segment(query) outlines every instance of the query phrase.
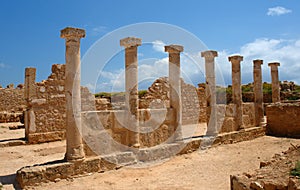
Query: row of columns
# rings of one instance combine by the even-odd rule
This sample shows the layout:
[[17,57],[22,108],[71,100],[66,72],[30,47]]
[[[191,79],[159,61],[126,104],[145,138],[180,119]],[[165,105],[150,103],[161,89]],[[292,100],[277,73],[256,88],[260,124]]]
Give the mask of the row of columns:
[[[216,98],[216,92],[215,73],[215,69],[214,58],[218,56],[217,51],[206,51],[201,53],[201,56],[204,57],[205,61],[206,85],[207,83],[206,93],[208,106],[212,107],[211,108],[211,116],[208,122],[208,128],[207,135],[213,135],[217,133],[216,129],[217,123],[216,115],[217,111]],[[232,98],[235,105],[235,116],[234,118],[236,127],[239,129],[243,129],[243,119],[242,121],[243,113],[242,101],[241,78],[241,68],[240,64],[243,60],[243,56],[236,55],[228,57],[228,61],[232,63]],[[253,63],[254,93],[255,121],[255,125],[259,126],[262,121],[264,116],[263,105],[263,97],[262,74],[261,65],[263,64],[263,60],[254,60]],[[272,87],[272,102],[280,102],[280,90],[278,72],[278,67],[281,63],[275,62],[267,64],[271,67]]]
[[[65,38],[66,47],[65,58],[66,63],[65,84],[66,106],[66,137],[67,143],[65,159],[68,161],[79,161],[84,159],[85,157],[82,138],[80,134],[81,126],[81,105],[80,82],[80,39],[85,37],[85,31],[81,29],[67,27],[61,31],[61,38]],[[129,146],[137,148],[140,146],[139,139],[139,129],[138,94],[138,70],[137,47],[141,45],[141,39],[132,37],[128,37],[120,40],[120,45],[125,47],[125,106],[128,117],[127,124],[130,130],[127,137],[127,141]],[[181,127],[181,99],[180,68],[180,54],[183,50],[183,47],[178,45],[171,45],[169,46],[165,46],[165,51],[169,53],[169,71],[170,93],[170,107],[175,111],[175,117],[174,126]]]
[[[66,133],[67,145],[65,158],[69,161],[76,161],[81,160],[85,157],[82,138],[80,134],[81,126],[81,105],[80,82],[80,39],[85,37],[85,31],[81,29],[67,27],[61,31],[61,38],[65,38],[66,46],[65,58],[66,64],[65,94],[66,96]],[[138,70],[137,47],[143,43],[140,38],[129,37],[120,40],[120,45],[125,47],[125,100],[126,98],[125,106],[128,116],[127,124],[131,130],[127,137],[128,145],[137,148],[140,146],[139,135],[138,89]],[[174,124],[174,128],[180,131],[182,123],[181,104],[181,91],[180,68],[180,54],[183,50],[183,46],[178,45],[165,46],[165,52],[169,52],[169,72],[170,94],[170,107],[175,113]],[[205,58],[205,64],[207,85],[208,103],[211,108],[211,115],[208,128],[207,135],[215,135],[217,132],[216,128],[217,124],[216,80],[215,75],[215,64],[214,60],[219,54],[215,51],[206,51],[201,53],[201,56]],[[231,56],[227,59],[232,63],[232,84],[233,102],[236,106],[236,110],[235,121],[239,128],[242,128],[242,100],[241,81],[240,62],[244,60],[242,56]],[[254,82],[255,104],[256,125],[258,125],[263,117],[263,113],[262,80],[261,67],[263,60],[254,60]],[[272,80],[272,97],[273,101],[280,101],[278,73],[278,69],[279,63],[268,63],[271,68]],[[182,136],[177,132],[174,139],[178,139]]]

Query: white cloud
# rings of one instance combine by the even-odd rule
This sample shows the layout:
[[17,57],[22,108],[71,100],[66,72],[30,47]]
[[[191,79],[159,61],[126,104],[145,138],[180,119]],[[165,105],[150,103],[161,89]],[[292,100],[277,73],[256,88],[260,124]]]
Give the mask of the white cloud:
[[293,11],[280,6],[276,6],[278,7],[273,7],[268,9],[267,15],[270,16],[278,16],[290,13]]
[[152,41],[153,45],[154,46],[152,46],[155,51],[165,53],[164,45],[165,46],[166,45],[163,41],[157,40],[156,39],[153,43]]
[[[263,71],[263,81],[267,81],[270,82],[270,69],[268,66],[269,62],[277,61],[281,63],[281,65],[279,68],[279,76],[280,80],[290,80],[294,81],[300,85],[300,79],[299,75],[300,71],[300,40],[269,39],[265,38],[262,38],[246,44],[241,47],[238,54],[242,55],[245,58],[241,64],[242,70],[242,79],[243,83],[248,83],[253,81],[253,60],[257,59],[261,59],[265,62],[262,67]],[[227,58],[230,54],[230,52],[223,51],[219,52],[219,56],[217,59],[223,73],[226,83],[229,84],[231,83],[231,64],[229,63]]]

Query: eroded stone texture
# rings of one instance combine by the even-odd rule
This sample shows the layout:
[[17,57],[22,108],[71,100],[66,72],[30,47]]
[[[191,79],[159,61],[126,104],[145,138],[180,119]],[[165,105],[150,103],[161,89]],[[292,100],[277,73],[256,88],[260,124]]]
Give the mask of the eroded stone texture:
[[140,146],[139,139],[139,129],[138,125],[139,120],[138,103],[138,69],[137,48],[141,43],[141,39],[133,37],[129,37],[120,40],[120,45],[125,47],[125,109],[128,113],[128,117],[127,126],[130,130],[128,134],[128,145],[134,147],[138,148]]
[[[206,122],[206,105],[205,92],[205,88],[197,88],[190,84],[185,83],[183,79],[181,79],[181,88],[182,110],[182,125],[190,124],[194,124]],[[140,106],[139,104],[140,109],[144,109],[148,108],[153,109],[166,108],[170,107],[169,101],[170,95],[169,91],[170,87],[168,77],[162,77],[155,80],[151,86],[148,89],[145,95],[139,100]]]
[[65,96],[64,92],[65,70],[65,65],[55,64],[52,67],[52,72],[49,77],[45,80],[41,82],[35,83],[35,76],[36,72],[34,68],[30,68],[26,69],[25,82],[25,95],[27,106],[25,114],[25,136],[28,143],[34,144],[38,143],[55,141],[56,140],[61,140],[65,138],[66,118]]
[[3,88],[1,89],[0,90],[0,112],[17,113],[21,113],[25,110],[26,106],[24,96],[24,88]]
[[272,86],[272,101],[273,103],[280,102],[280,88],[279,79],[278,70],[278,66],[280,66],[280,63],[276,62],[272,62],[274,63],[269,63],[268,66],[270,66],[271,70]]
[[236,124],[238,129],[242,129],[243,128],[242,113],[243,110],[242,105],[242,100],[241,81],[241,71],[240,62],[243,61],[243,56],[235,55],[236,56],[231,56],[227,59],[232,63],[232,91],[233,105],[234,103],[236,107],[235,124]]
[[263,120],[264,115],[263,104],[263,97],[262,78],[262,74],[261,65],[263,64],[263,60],[255,60],[253,61],[254,65],[253,75],[254,81],[254,93],[255,111],[255,125],[258,126],[260,125]]
[[300,111],[300,104],[298,103],[276,103],[270,105],[266,107],[267,125],[267,134],[275,136],[287,137],[296,138],[300,138],[300,117],[299,119]]
[[275,154],[270,161],[265,161],[260,163],[260,168],[255,170],[250,173],[242,173],[244,174],[230,176],[231,186],[231,190],[300,190],[300,183],[299,179],[295,176],[290,175],[291,170],[294,169],[297,162],[299,158],[299,153],[300,147],[294,146],[285,151],[280,154]]
[[81,126],[81,103],[80,80],[80,39],[85,37],[85,31],[81,29],[67,27],[61,31],[61,38],[65,38],[66,42],[66,51],[65,56],[66,62],[65,83],[66,109],[66,134],[67,142],[66,159],[69,161],[73,161],[80,160],[84,159],[84,152],[83,147],[82,138],[80,134]]
[[218,55],[219,54],[215,51],[206,51],[201,53],[201,56],[205,58],[205,63],[206,83],[206,90],[207,106],[211,107],[209,115],[210,115],[207,126],[207,130],[206,135],[215,135],[218,133],[217,128],[218,128],[217,123],[217,118],[216,93],[215,64],[214,60]]
[[175,135],[175,139],[180,140],[182,135],[181,133],[182,121],[182,108],[181,93],[180,66],[180,54],[183,50],[183,46],[177,45],[168,45],[170,46],[165,46],[165,52],[169,52],[169,74],[170,94],[170,108],[172,108],[173,109],[175,113],[174,124]]

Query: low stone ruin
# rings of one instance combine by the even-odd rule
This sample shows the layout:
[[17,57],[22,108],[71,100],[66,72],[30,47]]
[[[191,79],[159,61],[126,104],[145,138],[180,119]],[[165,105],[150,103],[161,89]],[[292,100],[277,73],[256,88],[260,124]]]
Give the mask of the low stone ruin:
[[281,137],[300,138],[300,121],[299,117],[300,113],[300,102],[296,102],[294,103],[280,103],[272,104],[266,107],[266,114],[268,123],[266,129],[266,133],[269,135]]
[[300,156],[300,147],[292,146],[286,151],[280,154],[276,154],[270,161],[264,161],[260,163],[260,168],[252,172],[242,174],[233,176],[230,177],[231,185],[231,190],[300,190],[300,184],[299,177],[291,175],[291,171],[296,167],[296,163],[299,162]]

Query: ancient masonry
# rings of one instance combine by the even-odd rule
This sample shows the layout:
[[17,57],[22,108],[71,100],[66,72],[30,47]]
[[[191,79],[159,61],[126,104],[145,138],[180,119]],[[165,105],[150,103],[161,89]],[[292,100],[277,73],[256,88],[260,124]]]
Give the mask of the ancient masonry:
[[[255,103],[243,103],[241,88],[241,74],[240,65],[244,58],[239,55],[230,56],[228,60],[232,66],[232,79],[233,103],[228,105],[217,103],[216,90],[215,63],[214,59],[219,55],[216,51],[205,51],[200,54],[205,59],[206,81],[206,86],[197,88],[185,83],[180,77],[180,55],[184,50],[183,46],[177,45],[169,45],[164,47],[169,56],[169,78],[159,78],[149,89],[143,100],[138,99],[138,48],[142,43],[141,39],[133,37],[124,38],[120,40],[120,45],[125,48],[125,104],[124,109],[115,110],[105,101],[95,100],[94,96],[85,88],[80,86],[80,40],[85,37],[85,30],[67,27],[61,31],[61,37],[65,39],[66,46],[65,65],[52,65],[52,73],[47,80],[35,83],[36,68],[25,68],[24,100],[20,99],[20,105],[25,105],[25,130],[26,140],[30,143],[38,143],[66,139],[66,147],[65,162],[22,168],[17,172],[17,179],[22,187],[41,182],[54,181],[57,177],[56,173],[60,173],[59,178],[67,178],[71,176],[84,173],[104,171],[125,165],[165,158],[175,155],[190,152],[195,150],[212,139],[211,144],[231,143],[253,138],[264,134],[263,119],[262,71],[261,70],[262,60],[253,60],[254,92]],[[270,117],[270,126],[267,130],[271,133],[288,135],[292,136],[300,132],[280,131],[276,125],[282,118],[273,117],[281,111],[276,104],[267,108],[267,117]],[[270,63],[272,78],[272,95],[273,102],[280,102],[278,71],[278,63]],[[207,121],[207,130],[204,138],[192,134],[185,136],[189,126]],[[298,107],[286,105],[284,109],[291,110],[299,109]],[[156,91],[164,94],[165,98],[157,97]],[[105,103],[105,106],[100,106],[96,103]],[[155,130],[146,131],[155,126]],[[104,109],[99,111],[96,107]],[[192,92],[196,96],[191,96]],[[121,146],[122,150],[117,148]]]

